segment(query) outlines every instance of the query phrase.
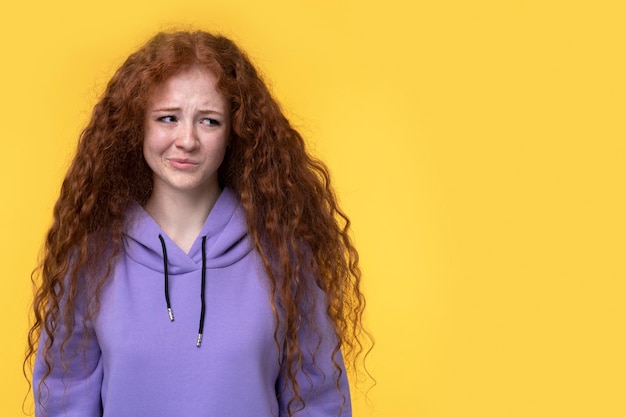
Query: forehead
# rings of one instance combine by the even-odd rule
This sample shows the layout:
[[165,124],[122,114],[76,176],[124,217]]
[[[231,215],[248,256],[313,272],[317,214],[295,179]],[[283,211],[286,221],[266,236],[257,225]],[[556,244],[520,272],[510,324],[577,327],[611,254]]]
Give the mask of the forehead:
[[154,88],[149,101],[151,105],[153,105],[164,102],[183,102],[195,100],[205,101],[210,104],[222,106],[226,104],[226,100],[223,94],[218,90],[217,83],[217,76],[209,70],[195,67],[176,73]]

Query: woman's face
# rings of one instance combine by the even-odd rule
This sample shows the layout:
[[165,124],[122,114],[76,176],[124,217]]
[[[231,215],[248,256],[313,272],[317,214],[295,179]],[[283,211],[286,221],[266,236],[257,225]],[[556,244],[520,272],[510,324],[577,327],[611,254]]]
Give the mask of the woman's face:
[[197,68],[184,71],[170,78],[161,86],[155,90],[146,110],[143,149],[144,158],[153,172],[153,193],[177,193],[181,192],[201,194],[215,192],[219,188],[217,171],[223,161],[230,129],[230,121],[228,104],[225,98],[216,88],[217,79],[211,72]]

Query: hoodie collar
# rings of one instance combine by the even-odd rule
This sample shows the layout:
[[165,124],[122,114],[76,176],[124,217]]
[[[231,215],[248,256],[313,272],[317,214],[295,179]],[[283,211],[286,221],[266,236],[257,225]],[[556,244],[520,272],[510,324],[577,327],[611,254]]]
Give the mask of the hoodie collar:
[[222,192],[208,216],[198,236],[187,254],[171,240],[154,220],[138,203],[133,204],[128,213],[126,230],[124,238],[124,247],[127,255],[135,261],[155,271],[164,272],[163,251],[159,236],[163,237],[167,250],[168,255],[169,273],[174,275],[188,273],[202,268],[202,238],[206,236],[206,268],[213,268],[225,267],[238,261],[252,250],[252,244],[247,233],[247,226],[243,209],[239,200],[234,192],[226,187]]

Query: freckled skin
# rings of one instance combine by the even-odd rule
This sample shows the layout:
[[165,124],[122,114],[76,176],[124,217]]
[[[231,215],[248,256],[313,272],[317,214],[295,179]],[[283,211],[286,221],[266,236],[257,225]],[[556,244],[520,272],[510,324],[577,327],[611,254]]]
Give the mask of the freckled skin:
[[201,193],[211,193],[219,188],[217,172],[223,160],[227,145],[230,122],[227,101],[216,89],[216,77],[208,71],[194,68],[178,74],[169,79],[153,94],[146,113],[143,151],[144,157],[154,174],[154,183],[153,196],[163,193],[180,192]]

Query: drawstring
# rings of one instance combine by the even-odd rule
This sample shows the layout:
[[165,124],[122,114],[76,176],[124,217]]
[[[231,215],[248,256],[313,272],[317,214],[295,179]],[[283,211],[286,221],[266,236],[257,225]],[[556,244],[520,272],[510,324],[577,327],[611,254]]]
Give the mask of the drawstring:
[[198,335],[196,346],[200,347],[202,342],[204,322],[205,310],[205,293],[206,271],[206,253],[205,249],[206,243],[206,236],[203,236],[202,241],[202,262],[201,285],[201,293],[200,291],[201,299],[201,310]]
[[163,237],[159,234],[159,238],[162,246],[164,265],[164,287],[167,310],[169,315],[170,321],[174,321],[173,311],[172,310],[169,295],[169,286],[168,267],[167,252],[165,243]]
[[[205,311],[206,307],[205,302],[206,265],[206,236],[203,236],[202,241],[202,261],[201,284],[200,294],[201,300],[201,307],[199,327],[196,346],[200,347],[202,342],[203,334]],[[169,296],[169,284],[168,263],[166,246],[162,235],[158,235],[161,244],[163,253],[164,265],[164,289],[167,309],[170,321],[174,321],[174,319]]]

